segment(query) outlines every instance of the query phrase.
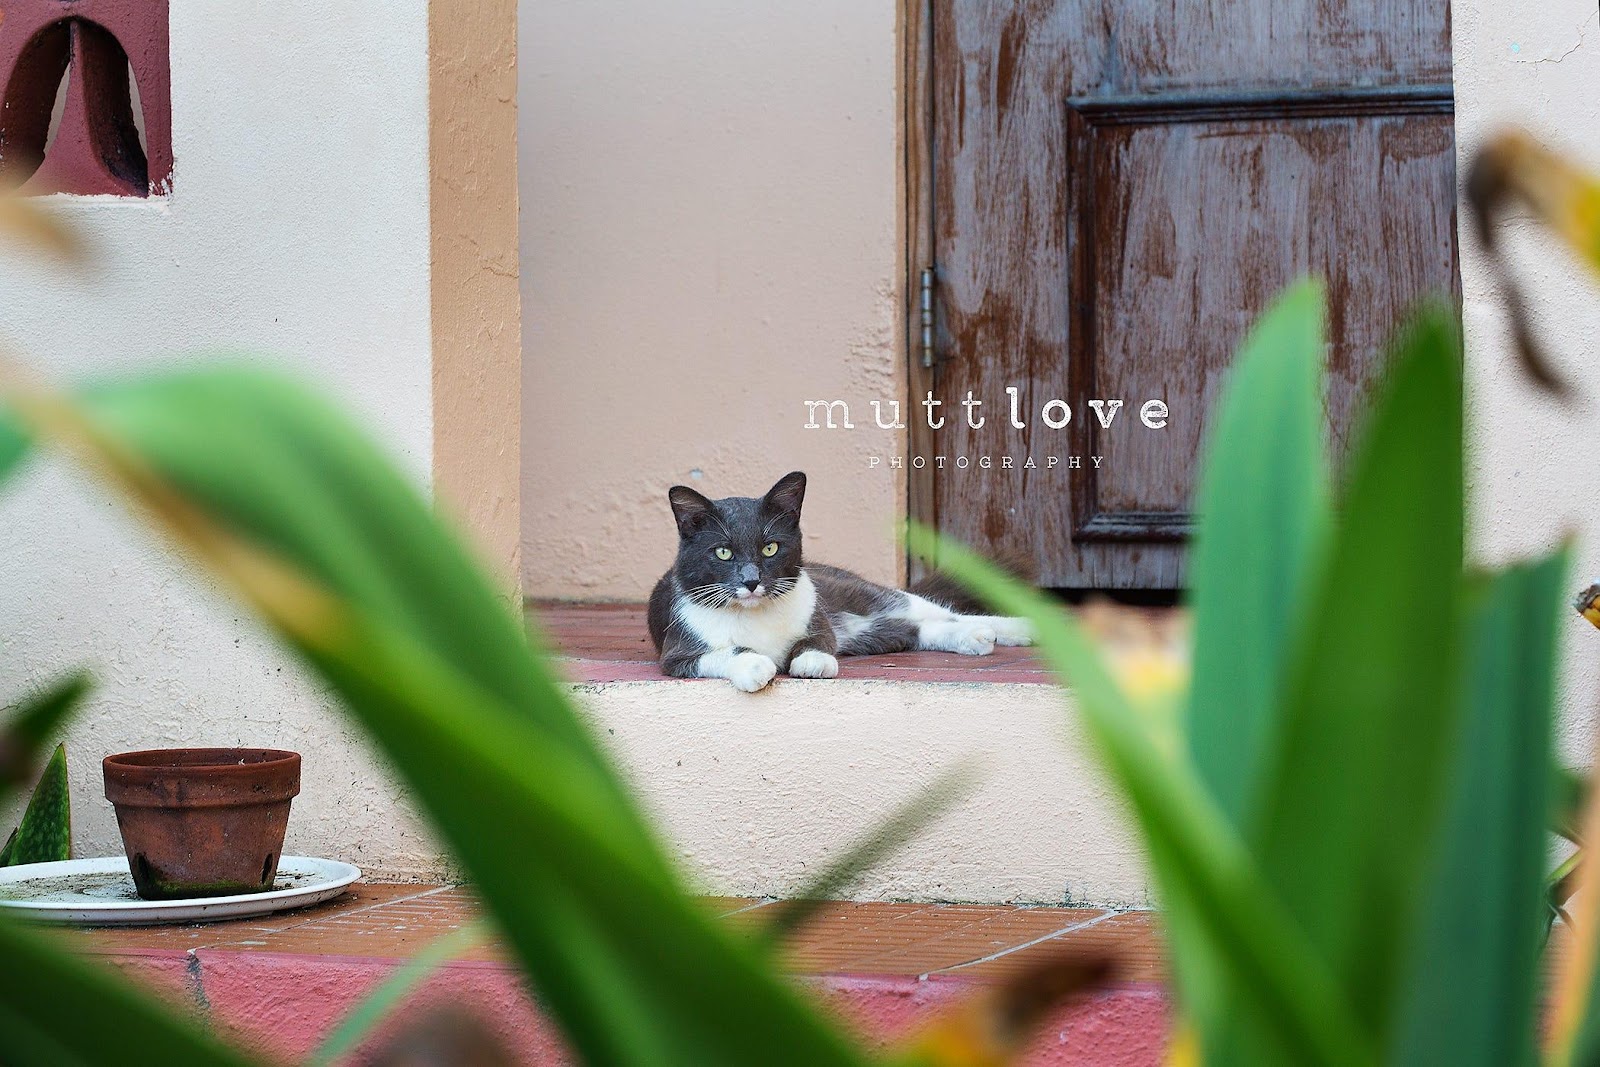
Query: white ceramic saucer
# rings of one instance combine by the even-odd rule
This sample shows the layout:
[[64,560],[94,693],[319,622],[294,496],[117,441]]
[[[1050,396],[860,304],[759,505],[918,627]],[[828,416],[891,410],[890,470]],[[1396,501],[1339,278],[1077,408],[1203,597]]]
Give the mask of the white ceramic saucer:
[[289,856],[281,856],[273,890],[261,893],[162,901],[144,901],[137,896],[125,856],[119,856],[0,867],[0,907],[11,913],[40,921],[92,925],[146,925],[170,923],[196,923],[255,916],[309,906],[337,896],[362,873],[349,863],[324,859]]

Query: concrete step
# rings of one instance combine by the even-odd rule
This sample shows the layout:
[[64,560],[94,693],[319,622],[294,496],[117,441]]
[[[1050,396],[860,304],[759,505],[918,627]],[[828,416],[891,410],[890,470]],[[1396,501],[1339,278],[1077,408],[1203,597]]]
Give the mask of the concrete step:
[[1125,811],[1096,764],[1067,694],[1027,649],[1002,649],[987,657],[916,653],[842,660],[839,678],[824,680],[778,679],[766,691],[748,695],[719,680],[677,680],[660,676],[639,605],[534,604],[529,619],[561,653],[573,691],[605,738],[641,799],[655,815],[689,876],[706,893],[755,897],[792,895],[857,839],[952,768],[970,768],[975,785],[920,834],[842,893],[854,899],[1021,903],[1136,908],[1150,905],[1145,865]]

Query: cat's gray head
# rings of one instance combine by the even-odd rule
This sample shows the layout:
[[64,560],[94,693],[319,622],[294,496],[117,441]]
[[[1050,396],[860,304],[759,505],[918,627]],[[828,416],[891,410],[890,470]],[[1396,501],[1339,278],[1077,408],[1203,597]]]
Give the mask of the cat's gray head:
[[793,590],[802,566],[800,515],[807,480],[803,472],[793,472],[780,479],[762,498],[731,497],[713,501],[682,484],[669,489],[669,499],[681,538],[674,571],[687,597],[706,606],[756,608]]

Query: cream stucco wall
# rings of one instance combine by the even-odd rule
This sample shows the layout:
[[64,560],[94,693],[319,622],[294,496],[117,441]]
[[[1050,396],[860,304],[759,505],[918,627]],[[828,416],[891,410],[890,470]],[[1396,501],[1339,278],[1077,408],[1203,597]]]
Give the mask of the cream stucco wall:
[[[1526,285],[1536,326],[1551,352],[1581,385],[1582,401],[1567,410],[1531,390],[1513,370],[1505,316],[1494,283],[1468,226],[1462,232],[1463,309],[1468,361],[1473,540],[1481,558],[1498,561],[1551,547],[1570,534],[1576,545],[1575,589],[1600,572],[1600,510],[1594,503],[1600,488],[1600,362],[1594,349],[1600,334],[1600,288],[1594,275],[1561,250],[1549,236],[1524,220],[1512,226],[1515,269]],[[1592,0],[1554,0],[1540,5],[1509,5],[1482,0],[1453,4],[1456,117],[1461,174],[1482,138],[1506,123],[1525,126],[1547,145],[1572,153],[1600,171],[1600,14]],[[1587,761],[1591,756],[1600,695],[1592,674],[1600,660],[1600,635],[1572,615],[1565,622],[1564,747],[1570,759]]]
[[[673,483],[688,483],[712,496],[758,495],[791,468],[810,474],[805,528],[810,556],[852,566],[885,581],[898,573],[891,523],[903,509],[904,484],[895,473],[865,470],[865,457],[887,434],[805,431],[802,399],[903,396],[900,295],[897,3],[892,0],[827,0],[804,4],[740,4],[706,0],[647,5],[627,0],[544,0],[520,4],[520,134],[525,378],[524,489],[526,589],[539,597],[641,600],[669,561],[677,541],[664,494]],[[871,415],[852,404],[857,424]]]
[[[272,5],[172,4],[171,22],[174,189],[161,201],[57,199],[54,207],[83,231],[96,266],[83,277],[6,255],[0,273],[0,334],[39,367],[63,381],[219,347],[266,354],[320,384],[358,414],[423,485],[431,475],[427,3],[285,1]],[[81,665],[95,673],[95,694],[67,737],[79,856],[121,852],[113,817],[101,791],[99,757],[122,749],[195,744],[284,746],[306,753],[307,776],[290,825],[290,850],[348,857],[382,873],[437,874],[438,854],[326,697],[258,626],[128,518],[122,507],[61,463],[37,463],[0,494],[0,687],[7,703],[30,685]]]

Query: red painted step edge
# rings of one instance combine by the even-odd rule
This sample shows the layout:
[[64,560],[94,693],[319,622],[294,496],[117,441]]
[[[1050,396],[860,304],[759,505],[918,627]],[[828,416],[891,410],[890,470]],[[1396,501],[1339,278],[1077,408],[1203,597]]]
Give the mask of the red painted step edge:
[[[295,1060],[311,1052],[358,1002],[400,964],[394,960],[200,948],[192,951],[124,950],[94,953],[141,985],[200,1015],[221,1035],[265,1056]],[[1110,986],[1059,1011],[1044,1024],[1023,1062],[1030,1067],[1156,1067],[1161,1063],[1168,1023],[1168,1000],[1158,984],[1135,983]],[[400,1016],[412,1019],[429,1003],[448,1004],[477,1014],[524,1063],[570,1063],[556,1029],[541,1018],[517,970],[499,962],[453,962],[442,967],[415,994]],[[910,1033],[944,1007],[979,989],[982,983],[953,976],[925,977],[826,975],[801,980],[870,1041],[885,1042]]]

